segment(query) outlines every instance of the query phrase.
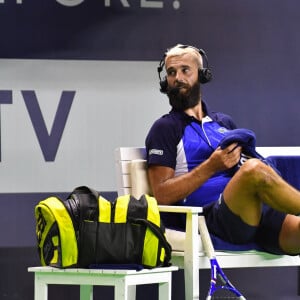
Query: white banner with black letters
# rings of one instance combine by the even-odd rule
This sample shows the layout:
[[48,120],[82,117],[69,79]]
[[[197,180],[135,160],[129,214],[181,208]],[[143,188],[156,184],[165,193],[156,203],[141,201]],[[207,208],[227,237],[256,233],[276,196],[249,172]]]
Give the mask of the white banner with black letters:
[[[168,101],[161,96],[156,85],[157,79],[155,71],[157,63],[149,62],[78,61],[16,60],[0,60],[0,92],[1,136],[0,193],[19,192],[32,192],[71,191],[75,186],[85,184],[100,190],[115,190],[114,148],[121,146],[143,146],[146,133],[153,120],[166,111]],[[123,79],[130,77],[130,81]]]

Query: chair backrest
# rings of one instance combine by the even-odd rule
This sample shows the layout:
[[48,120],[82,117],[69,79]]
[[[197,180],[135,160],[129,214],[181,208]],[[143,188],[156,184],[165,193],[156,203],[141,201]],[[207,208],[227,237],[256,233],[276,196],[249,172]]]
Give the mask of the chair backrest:
[[[117,187],[118,195],[131,194],[138,199],[143,193],[152,195],[152,193],[147,174],[146,153],[145,148],[141,147],[122,147],[115,149],[115,161],[117,181]],[[300,147],[257,147],[256,149],[258,153],[265,157],[274,156],[272,157],[293,156],[300,156]]]
[[122,147],[115,150],[115,162],[117,181],[117,189],[118,195],[122,195],[129,194],[133,195],[137,199],[143,194],[147,194],[151,195],[152,193],[148,178],[147,172],[146,155],[145,148]]

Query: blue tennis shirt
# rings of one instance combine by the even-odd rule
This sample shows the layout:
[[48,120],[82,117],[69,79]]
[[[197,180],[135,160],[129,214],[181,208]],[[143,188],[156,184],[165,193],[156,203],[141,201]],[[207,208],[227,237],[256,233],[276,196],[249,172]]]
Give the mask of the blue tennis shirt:
[[[147,161],[149,165],[157,165],[166,166],[174,169],[177,176],[188,172],[207,159],[217,147],[228,131],[237,128],[230,116],[222,113],[210,112],[204,102],[202,102],[203,109],[206,116],[200,121],[182,112],[172,110],[154,122],[146,138]],[[179,201],[178,205],[195,206],[203,206],[217,200],[232,176],[231,172],[225,171],[215,174],[210,178],[198,189],[186,198]]]

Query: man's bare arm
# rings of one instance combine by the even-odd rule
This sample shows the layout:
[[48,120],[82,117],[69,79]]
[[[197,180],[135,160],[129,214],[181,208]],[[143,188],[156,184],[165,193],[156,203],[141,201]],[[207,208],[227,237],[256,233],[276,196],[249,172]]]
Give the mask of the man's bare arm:
[[222,150],[219,148],[215,150],[209,158],[189,172],[185,174],[175,177],[175,173],[174,169],[168,167],[155,165],[150,166],[148,170],[149,178],[153,193],[159,204],[169,205],[173,204],[182,199],[183,199],[198,188],[217,172],[231,168],[238,163],[240,157],[241,149],[240,147],[236,147],[235,143]]

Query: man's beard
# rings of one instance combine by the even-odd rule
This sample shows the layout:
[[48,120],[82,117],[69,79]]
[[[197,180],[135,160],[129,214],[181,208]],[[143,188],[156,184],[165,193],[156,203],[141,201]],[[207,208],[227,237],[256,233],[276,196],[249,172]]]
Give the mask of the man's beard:
[[177,111],[184,111],[189,108],[191,108],[195,106],[199,103],[200,99],[200,87],[199,83],[196,83],[185,93],[184,94],[180,92],[180,88],[172,88],[167,91],[168,99],[169,97],[169,102],[173,109]]

